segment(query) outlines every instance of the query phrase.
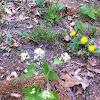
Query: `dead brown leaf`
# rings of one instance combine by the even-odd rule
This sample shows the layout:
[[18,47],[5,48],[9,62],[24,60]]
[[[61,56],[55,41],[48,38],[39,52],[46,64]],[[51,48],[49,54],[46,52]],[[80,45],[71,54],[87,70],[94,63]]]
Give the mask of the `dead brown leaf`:
[[87,80],[83,80],[82,78],[78,76],[73,76],[66,74],[65,76],[64,73],[62,73],[60,74],[60,78],[62,81],[61,80],[63,86],[64,85],[66,87],[74,87],[72,86],[81,84],[83,89],[84,89],[85,91],[86,87],[88,87],[89,83]]
[[75,32],[74,28],[70,26],[69,27],[70,32]]
[[39,24],[39,20],[36,18],[34,18],[35,23],[38,24]]
[[100,74],[100,69],[95,68],[97,69],[89,68],[90,67],[86,68],[89,70]]
[[17,97],[21,97],[21,95],[17,93],[11,93],[11,96],[19,98]]
[[98,60],[94,57],[92,56],[93,57],[88,57],[88,63],[93,66],[95,66],[99,64]]
[[68,16],[72,16],[76,14],[77,13],[76,9],[70,7],[66,5],[66,7],[64,15]]
[[33,11],[32,9],[30,13],[34,16],[32,17],[34,17],[38,16],[36,15],[40,16],[40,14],[35,8]]
[[66,36],[64,38],[65,41],[69,42],[71,39],[69,35],[67,33]]

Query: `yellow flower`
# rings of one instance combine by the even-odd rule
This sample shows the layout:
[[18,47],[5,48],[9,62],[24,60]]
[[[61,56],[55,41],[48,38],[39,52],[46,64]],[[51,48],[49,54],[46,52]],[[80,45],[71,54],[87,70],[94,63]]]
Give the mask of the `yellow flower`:
[[82,37],[81,40],[82,45],[83,44],[87,43],[87,38],[86,37]]
[[70,35],[71,36],[75,35],[76,33],[75,32],[71,32]]
[[91,52],[93,52],[95,48],[92,44],[91,46],[88,47],[88,50]]

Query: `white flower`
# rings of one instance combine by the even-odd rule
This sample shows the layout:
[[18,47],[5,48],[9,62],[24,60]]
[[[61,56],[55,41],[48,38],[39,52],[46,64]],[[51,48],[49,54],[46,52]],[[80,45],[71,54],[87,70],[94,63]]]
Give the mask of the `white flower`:
[[64,52],[66,53],[61,54],[61,57],[59,58],[60,62],[62,60],[64,60],[64,63],[68,61],[68,59],[69,61],[71,57],[67,54],[69,53]]
[[26,74],[28,72],[26,68],[24,71]]
[[29,59],[30,57],[27,52],[25,53],[21,53],[21,60]]
[[36,88],[33,88],[31,94],[34,94],[36,92],[35,89]]
[[31,64],[27,61],[26,60],[26,65],[30,65]]
[[40,66],[40,62],[37,62],[37,65]]
[[48,91],[44,91],[42,94],[42,98],[46,99],[47,98],[51,97],[50,94],[50,92]]
[[34,50],[34,60],[38,59],[42,59],[43,58],[45,53],[41,48],[38,48]]

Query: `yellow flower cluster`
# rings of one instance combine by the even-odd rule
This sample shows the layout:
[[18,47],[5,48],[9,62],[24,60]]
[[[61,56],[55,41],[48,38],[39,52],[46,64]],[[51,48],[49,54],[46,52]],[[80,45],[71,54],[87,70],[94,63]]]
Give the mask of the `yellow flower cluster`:
[[86,37],[82,37],[81,40],[82,45],[83,44],[87,43],[87,38]]
[[88,47],[88,50],[91,52],[93,52],[95,48],[92,44],[91,46]]
[[[82,44],[86,44],[88,40],[86,37],[82,37],[80,41],[81,41]],[[93,45],[90,45],[88,48],[89,51],[92,52],[96,49],[95,48]],[[70,36],[74,36],[76,33],[75,32],[71,32],[70,35]]]
[[[86,37],[82,37],[81,40],[82,45],[83,44],[87,43],[87,41],[88,41]],[[96,49],[95,48],[93,45],[90,45],[88,48],[89,51],[92,52]]]
[[71,31],[70,36],[73,36],[77,33],[73,32],[72,32]]

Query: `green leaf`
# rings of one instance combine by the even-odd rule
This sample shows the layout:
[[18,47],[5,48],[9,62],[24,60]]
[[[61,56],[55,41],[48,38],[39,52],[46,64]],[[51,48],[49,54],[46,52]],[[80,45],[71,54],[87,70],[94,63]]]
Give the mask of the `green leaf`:
[[[21,90],[24,94],[25,100],[37,100],[36,97],[36,96],[42,92],[42,90],[39,85],[36,87],[33,85],[31,88],[30,86],[26,88],[22,88]],[[33,88],[35,88],[35,91],[37,91],[33,94],[31,94]]]
[[84,48],[82,51],[81,49],[81,55],[84,55],[86,52]]
[[54,100],[57,100],[58,96],[57,96],[56,92],[52,92],[52,93],[55,98]]
[[89,17],[95,20],[96,19],[93,12],[91,12],[87,14]]
[[23,37],[28,37],[29,35],[29,34],[21,32],[16,32]]
[[43,6],[44,0],[35,0],[38,6]]
[[31,77],[36,69],[34,67],[36,66],[32,63],[34,62],[30,63],[30,66],[29,64],[27,70],[28,72],[24,75],[27,77]]
[[25,77],[25,75],[21,75],[20,77],[13,81],[18,81],[24,79]]
[[42,92],[42,90],[39,85],[34,89],[36,90],[36,94],[40,94],[38,93]]
[[26,97],[25,95],[25,100],[36,100],[34,96],[32,95],[27,95]]
[[94,48],[96,49],[92,52],[95,53],[100,53],[100,48]]
[[43,60],[41,60],[42,62],[41,66],[42,70],[42,74],[43,72],[46,76],[47,74],[50,69],[48,66],[47,62]]
[[7,38],[10,40],[12,40],[12,35],[11,34],[7,34]]
[[81,11],[82,13],[87,15],[91,18],[94,19],[96,19],[93,12],[88,8],[86,7],[81,7]]
[[58,10],[60,10],[64,8],[64,5],[63,4],[59,4],[58,6]]
[[82,44],[80,40],[77,44]]
[[31,92],[34,87],[35,89],[35,86],[30,87],[29,85],[27,88],[22,88],[21,90],[24,94],[25,95],[30,94],[30,92]]
[[25,74],[25,77],[31,77],[33,74],[35,70],[33,67],[32,69]]
[[69,46],[71,48],[72,48],[76,49],[77,47],[77,43],[71,43],[70,41]]
[[79,22],[74,23],[76,24],[77,28],[81,30],[82,32],[83,30],[83,28],[81,23]]
[[87,14],[91,11],[89,9],[85,7],[81,7],[81,11],[83,14]]
[[60,65],[60,61],[56,58],[55,57],[53,64],[53,66],[58,65],[56,64]]
[[13,0],[7,0],[7,2],[11,2]]
[[48,77],[50,80],[54,80],[57,79],[58,75],[53,71],[51,70],[48,75]]
[[92,45],[95,40],[94,38],[93,38],[89,40],[88,43],[90,45]]

